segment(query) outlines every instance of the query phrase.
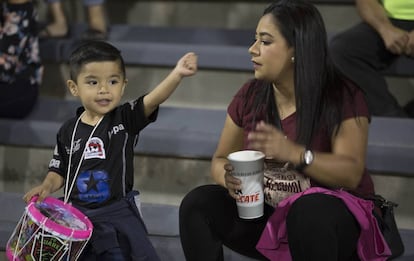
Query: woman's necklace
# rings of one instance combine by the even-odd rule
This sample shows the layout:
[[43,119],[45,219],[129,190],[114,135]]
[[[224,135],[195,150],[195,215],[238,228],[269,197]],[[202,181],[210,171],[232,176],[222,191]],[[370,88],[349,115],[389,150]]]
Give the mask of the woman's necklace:
[[104,116],[101,117],[95,125],[88,138],[85,144],[85,147],[83,151],[82,155],[80,159],[71,184],[69,189],[69,183],[71,166],[73,151],[74,144],[74,140],[77,128],[80,121],[85,112],[83,112],[78,118],[75,124],[74,129],[72,133],[70,148],[70,152],[69,156],[68,167],[66,177],[65,187],[64,194],[64,203],[68,203],[69,196],[71,193],[76,179],[82,162],[84,158],[85,152],[87,148],[87,146],[95,131],[99,125],[102,120]]
[[281,122],[284,118],[284,114],[282,109],[280,105],[280,101],[278,101],[278,96],[281,95],[279,88],[278,90],[278,85],[276,82],[273,86],[273,89],[275,93],[275,97],[274,98],[278,114],[279,114],[280,124]]
[[283,91],[283,89],[280,85],[279,83],[275,83],[274,85],[273,83],[273,89],[275,93],[275,97],[274,97],[276,105],[280,120],[283,120],[295,111],[294,99],[288,91]]
[[285,116],[283,111],[280,106],[279,103],[276,102],[277,109],[279,114],[279,119],[280,129],[285,135],[284,134],[285,139],[287,139],[287,135],[284,133],[283,128],[282,119],[283,121],[285,117],[283,116]]
[[280,120],[282,121],[284,119],[284,115],[283,111],[280,106],[279,103],[276,102],[279,115]]

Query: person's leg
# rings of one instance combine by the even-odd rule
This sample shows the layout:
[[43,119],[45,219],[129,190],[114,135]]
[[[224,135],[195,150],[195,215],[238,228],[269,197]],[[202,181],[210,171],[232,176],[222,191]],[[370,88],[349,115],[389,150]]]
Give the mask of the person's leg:
[[45,28],[39,32],[39,36],[42,37],[63,37],[67,35],[68,31],[68,26],[66,16],[64,11],[63,10],[63,6],[61,2],[61,0],[47,0],[47,1],[51,22],[47,24]]
[[12,83],[0,83],[0,87],[2,90],[2,95],[0,95],[0,118],[13,118],[18,119],[26,117],[32,110],[37,101],[38,95],[38,85],[31,85],[29,80],[24,81],[19,79]]
[[116,220],[112,221],[117,228],[117,239],[119,247],[120,252],[116,249],[112,249],[104,254],[109,258],[106,260],[122,260],[122,259],[110,259],[115,258],[115,254],[121,258],[122,255],[126,260],[137,260],[156,261],[160,261],[160,260],[153,245],[148,236],[146,228],[142,219],[139,213],[136,213],[134,209],[129,208],[127,213],[123,214],[121,217]]
[[123,255],[121,248],[117,247],[118,248],[114,248],[110,249],[102,254],[97,256],[97,260],[102,261],[121,261],[128,260],[130,259],[126,259]]
[[[88,245],[83,251],[78,259],[80,261],[119,261],[130,260],[126,258],[125,257],[120,247],[116,247],[108,250],[102,253],[98,254],[94,251],[91,245]],[[70,256],[70,258],[74,258],[74,256]]]
[[149,238],[144,224],[140,216],[131,208],[122,206],[123,201],[110,211],[106,210],[105,214],[94,215],[89,212],[95,210],[86,210],[81,207],[75,206],[89,216],[94,226],[93,234],[80,258],[81,261],[100,260],[117,261],[130,260],[160,261],[156,251]]
[[406,104],[404,108],[406,112],[409,116],[410,117],[414,118],[414,99],[412,100]]
[[107,38],[107,25],[104,4],[104,0],[84,0],[83,3],[87,10],[87,16],[89,28],[87,32],[84,34],[83,38],[90,39],[101,39],[103,40]]
[[183,200],[180,206],[179,216],[180,232],[181,241],[185,256],[187,261],[212,261],[223,260],[223,244],[237,252],[244,255],[259,259],[265,258],[257,251],[255,247],[265,226],[267,220],[274,209],[266,205],[265,214],[262,218],[248,221],[238,218],[237,209],[235,200],[228,195],[228,191],[223,187],[216,185],[206,185],[197,188],[188,193]]
[[77,260],[82,261],[96,261],[97,259],[95,254],[93,250],[93,248],[90,243],[88,243],[81,253]]
[[288,233],[289,247],[293,261],[300,261],[304,260],[309,261],[332,260],[343,261],[353,261],[359,260],[357,253],[357,243],[360,233],[359,224],[342,200],[331,195],[321,194],[310,194],[303,196],[295,201],[291,207],[287,216],[286,222]]
[[370,26],[365,23],[361,23],[341,33],[334,36],[330,42],[329,46],[332,59],[342,72],[364,90],[370,111],[373,115],[382,116],[406,116],[403,110],[393,95],[389,92],[386,80],[381,72],[385,69],[398,57],[386,50],[384,43],[378,34]]

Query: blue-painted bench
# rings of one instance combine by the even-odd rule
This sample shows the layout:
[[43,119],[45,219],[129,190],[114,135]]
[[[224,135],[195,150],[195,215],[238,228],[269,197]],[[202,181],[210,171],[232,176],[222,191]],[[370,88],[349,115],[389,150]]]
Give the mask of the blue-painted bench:
[[[135,150],[136,154],[204,159],[210,159],[215,149],[225,117],[225,110],[194,109],[163,106],[160,109],[158,121],[148,126],[141,134],[139,143]],[[372,171],[379,173],[383,172],[392,175],[414,177],[414,135],[414,120],[406,119],[373,117],[370,129],[367,157],[367,167]],[[53,148],[57,131],[64,120],[72,116],[79,102],[71,100],[63,100],[55,98],[40,97],[39,102],[32,113],[24,120],[16,120],[0,119],[0,144],[16,146]],[[166,258],[162,260],[183,260],[178,231],[178,210],[176,206],[145,204],[143,212],[146,221],[150,229],[151,238],[161,255]],[[20,194],[13,200],[7,200],[2,192],[0,198],[2,210],[0,217],[0,242],[5,243],[23,208]],[[406,247],[405,256],[396,260],[414,260],[414,230],[402,229],[401,231]],[[227,260],[249,260],[231,251],[226,251]]]
[[[215,149],[226,115],[225,110],[202,109],[161,106],[158,120],[142,131],[138,145],[135,150],[136,153],[150,155],[205,159],[210,159]],[[414,130],[414,120],[408,118],[372,117],[368,143],[367,162],[368,169],[377,173],[397,173],[397,175],[414,176]],[[30,115],[25,120],[0,119],[0,144],[19,146],[47,147],[52,148],[55,144],[57,131],[64,120],[73,116],[76,108],[80,105],[78,101],[47,97],[40,97],[39,101]]]
[[[188,51],[193,51],[197,53],[199,58],[199,69],[207,69],[237,71],[252,71],[252,65],[248,51],[248,48],[254,36],[254,30],[244,29],[238,29],[175,27],[155,27],[134,25],[118,24],[113,24],[111,28],[108,40],[121,50],[126,63],[129,65],[170,67],[175,65],[178,58]],[[71,27],[72,37],[63,39],[46,39],[41,41],[40,48],[40,52],[42,57],[45,62],[50,62],[63,63],[67,61],[69,56],[72,51],[79,43],[79,35],[85,28],[85,24],[78,24]],[[406,57],[401,57],[388,69],[384,71],[384,74],[390,76],[409,77],[414,75],[414,60]]]

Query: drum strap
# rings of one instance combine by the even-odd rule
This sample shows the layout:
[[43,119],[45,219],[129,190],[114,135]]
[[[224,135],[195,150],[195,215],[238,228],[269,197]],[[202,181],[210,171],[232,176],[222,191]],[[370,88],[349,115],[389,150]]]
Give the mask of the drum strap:
[[84,149],[73,178],[69,189],[69,185],[72,157],[74,144],[74,140],[77,128],[82,116],[83,116],[85,112],[83,112],[79,117],[76,122],[72,133],[70,149],[69,159],[67,172],[65,184],[64,199],[64,203],[68,203],[69,197],[71,193],[76,179],[83,160],[85,155],[85,152],[87,148],[87,146],[95,131],[99,125],[103,118],[103,116],[101,117],[94,127],[89,136],[85,144],[85,148]]

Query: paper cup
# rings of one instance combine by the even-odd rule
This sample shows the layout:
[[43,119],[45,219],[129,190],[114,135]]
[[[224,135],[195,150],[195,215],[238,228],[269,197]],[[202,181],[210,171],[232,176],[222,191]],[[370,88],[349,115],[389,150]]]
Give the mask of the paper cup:
[[245,219],[252,219],[260,217],[263,215],[264,205],[263,182],[264,176],[264,160],[265,156],[262,152],[250,150],[244,150],[232,153],[228,155],[228,159],[232,165],[234,169],[232,173],[233,175],[241,180],[242,184],[242,188],[239,192],[239,200],[236,200],[239,217]]

